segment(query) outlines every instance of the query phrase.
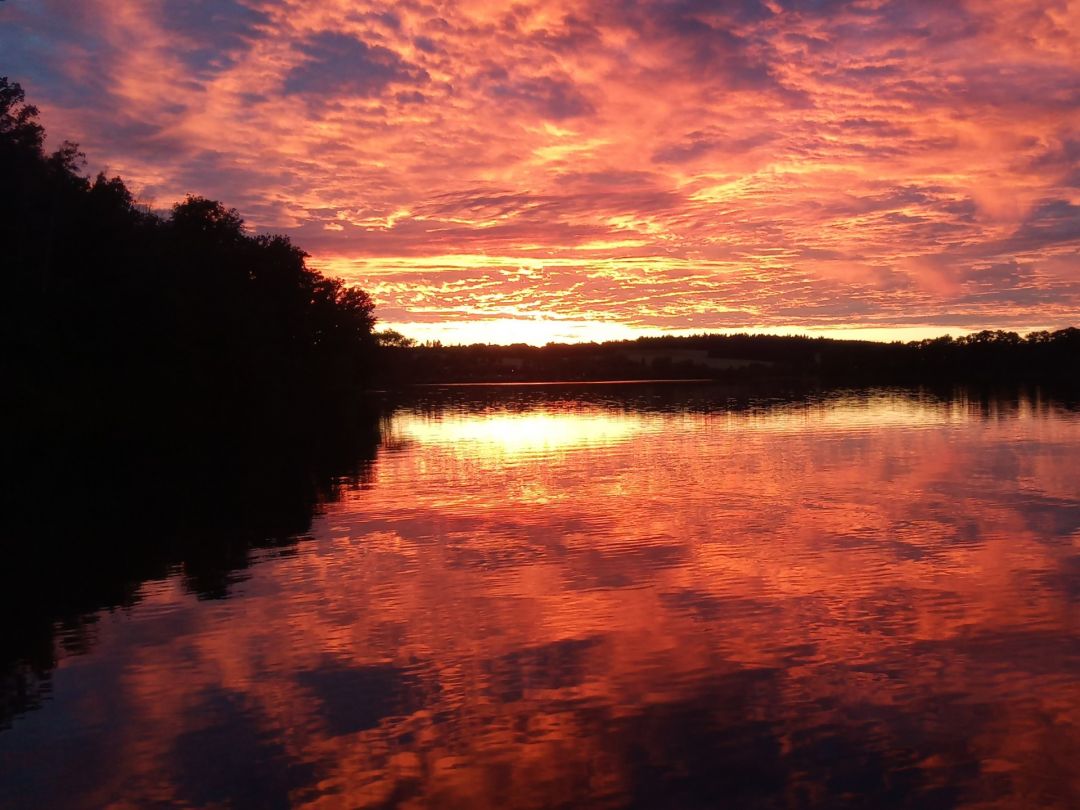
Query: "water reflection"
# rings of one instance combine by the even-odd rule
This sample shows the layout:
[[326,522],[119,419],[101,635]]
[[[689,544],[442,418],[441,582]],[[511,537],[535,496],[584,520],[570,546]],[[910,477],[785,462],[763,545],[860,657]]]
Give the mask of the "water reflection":
[[383,429],[382,449],[363,486],[346,487],[314,517],[308,542],[286,554],[260,550],[227,599],[205,600],[182,573],[161,572],[119,611],[94,613],[93,638],[68,651],[61,631],[50,700],[0,734],[0,805],[94,807],[118,804],[504,807],[601,806],[686,807],[741,806],[1077,806],[1080,790],[1072,765],[1080,754],[1080,548],[1080,481],[1075,474],[1080,419],[1053,399],[945,398],[890,392],[762,400],[710,389],[435,391],[405,405]]
[[117,437],[72,441],[67,437],[29,438],[11,447],[0,489],[0,539],[5,553],[0,571],[0,731],[18,714],[40,704],[59,654],[78,654],[93,647],[101,610],[126,609],[144,600],[143,583],[172,577],[174,588],[203,600],[225,598],[258,556],[290,554],[311,526],[312,517],[345,489],[369,486],[375,454],[381,440],[381,416],[376,412],[326,414],[319,424],[289,427],[254,424],[249,434],[154,436],[154,445],[120,441]]

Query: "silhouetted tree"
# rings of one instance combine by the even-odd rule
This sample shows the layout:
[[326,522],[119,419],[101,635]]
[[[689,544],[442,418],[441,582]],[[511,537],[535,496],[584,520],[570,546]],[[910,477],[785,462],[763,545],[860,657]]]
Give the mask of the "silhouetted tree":
[[375,338],[380,346],[400,348],[409,348],[416,345],[416,341],[406,336],[395,330],[385,329],[375,333]]
[[191,195],[164,217],[141,210],[121,178],[99,174],[92,180],[82,174],[83,158],[76,145],[66,142],[52,154],[44,152],[44,132],[18,83],[0,79],[0,224],[4,253],[3,354],[5,381],[22,407],[20,427],[71,424],[81,430],[120,428],[162,419],[202,427],[302,409],[315,412],[326,397],[339,397],[368,383],[374,367],[374,306],[368,294],[307,267],[307,255],[283,235],[249,235],[239,212],[213,200]]

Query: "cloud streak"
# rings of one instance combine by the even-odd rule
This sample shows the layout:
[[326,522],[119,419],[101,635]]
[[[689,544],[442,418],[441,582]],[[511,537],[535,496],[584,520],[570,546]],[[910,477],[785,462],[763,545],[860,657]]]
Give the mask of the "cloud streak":
[[506,5],[480,2],[319,3],[255,0],[113,4],[90,0],[73,13],[59,0],[13,0],[0,8],[0,50],[10,56],[4,70],[25,84],[54,136],[79,139],[91,162],[127,176],[143,199],[162,206],[189,192],[215,196],[239,207],[256,228],[291,232],[320,267],[373,290],[383,319],[408,332],[468,334],[494,341],[515,340],[514,323],[541,337],[535,321],[581,325],[575,335],[679,329],[951,329],[1064,325],[1080,317],[1080,8],[1067,0],[932,2],[756,0],[728,3],[597,0]]

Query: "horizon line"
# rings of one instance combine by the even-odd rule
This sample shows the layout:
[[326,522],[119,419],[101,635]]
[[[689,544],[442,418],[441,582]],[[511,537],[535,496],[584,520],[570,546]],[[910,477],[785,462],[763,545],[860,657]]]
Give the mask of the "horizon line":
[[1052,332],[1072,327],[1070,325],[1027,324],[1023,325],[991,325],[977,328],[948,326],[901,326],[897,327],[861,326],[808,327],[804,326],[774,326],[726,327],[711,329],[681,328],[675,329],[637,328],[624,324],[585,321],[506,318],[500,319],[420,323],[414,322],[380,321],[375,331],[395,331],[421,345],[437,342],[443,346],[506,346],[521,345],[534,346],[617,343],[657,337],[718,337],[740,335],[751,337],[796,337],[883,343],[906,343],[946,337],[959,338],[985,331],[1013,332],[1021,336],[1042,331]]

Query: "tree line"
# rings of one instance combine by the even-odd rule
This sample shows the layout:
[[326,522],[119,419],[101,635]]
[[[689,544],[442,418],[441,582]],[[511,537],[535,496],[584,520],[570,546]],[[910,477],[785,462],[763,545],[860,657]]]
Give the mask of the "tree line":
[[[363,387],[430,382],[691,377],[745,380],[764,378],[812,378],[828,383],[1073,382],[1080,376],[1080,329],[1020,334],[989,330],[965,337],[890,344],[749,334],[645,337],[634,341],[552,346],[418,346],[399,333],[374,333],[374,306],[366,293],[307,267],[306,254],[283,235],[251,235],[236,210],[202,197],[190,196],[163,215],[139,205],[120,177],[84,176],[78,146],[66,142],[50,154],[44,147],[44,131],[18,83],[0,77],[0,239],[3,243],[5,294],[0,300],[4,383],[20,417],[13,424],[54,430],[61,425],[83,432],[164,421],[174,428],[249,425],[269,413],[278,425],[340,405]],[[702,357],[754,362],[728,365],[702,361]]]
[[444,346],[439,344],[413,345],[403,342],[382,349],[396,358],[387,365],[399,382],[439,383],[452,382],[707,378],[725,381],[784,380],[809,381],[826,385],[1016,383],[1074,384],[1080,382],[1080,330],[1071,327],[1051,332],[1041,331],[1022,336],[1014,332],[988,330],[957,338],[947,336],[921,341],[884,343],[867,341],[751,334],[640,337],[635,340],[577,344]]
[[78,146],[67,142],[47,153],[37,108],[27,103],[19,84],[0,77],[0,239],[3,245],[5,294],[0,305],[5,386],[23,427],[115,426],[164,419],[196,427],[248,420],[267,412],[306,409],[368,383],[374,367],[374,305],[367,294],[307,267],[306,254],[283,235],[251,235],[236,210],[202,197],[189,196],[163,216],[139,205],[120,177],[84,177]]

